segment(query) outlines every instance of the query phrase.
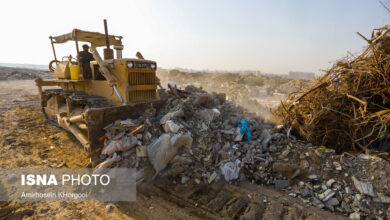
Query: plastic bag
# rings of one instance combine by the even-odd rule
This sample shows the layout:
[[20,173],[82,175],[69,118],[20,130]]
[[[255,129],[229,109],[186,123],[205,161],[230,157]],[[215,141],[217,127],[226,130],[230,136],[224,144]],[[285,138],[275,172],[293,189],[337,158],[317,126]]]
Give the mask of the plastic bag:
[[107,144],[103,149],[101,154],[108,155],[112,155],[114,152],[119,151],[127,151],[137,145],[138,141],[136,137],[134,136],[125,136],[121,139],[117,140],[112,140],[108,142],[108,146]]
[[228,162],[221,166],[221,172],[225,179],[225,181],[229,182],[230,181],[238,178],[239,177],[239,173],[240,169],[239,164],[242,162],[238,159],[235,159],[237,160],[233,163],[234,162]]
[[251,140],[251,136],[248,124],[248,120],[249,119],[245,118],[238,121],[238,126],[240,129],[240,133],[243,134],[245,133],[247,140],[249,141]]
[[156,140],[150,144],[147,148],[147,152],[149,160],[153,166],[156,172],[153,179],[158,175],[158,173],[166,167],[171,159],[176,155],[179,148],[183,146],[187,147],[191,147],[193,139],[192,140],[191,134],[179,134],[173,135],[168,133],[162,135]]
[[176,133],[182,128],[184,127],[181,125],[175,124],[172,120],[168,120],[163,126],[165,132],[170,133]]
[[94,174],[96,174],[100,172],[99,170],[106,168],[107,168],[113,164],[113,163],[118,161],[122,158],[114,152],[112,157],[97,165],[95,168]]

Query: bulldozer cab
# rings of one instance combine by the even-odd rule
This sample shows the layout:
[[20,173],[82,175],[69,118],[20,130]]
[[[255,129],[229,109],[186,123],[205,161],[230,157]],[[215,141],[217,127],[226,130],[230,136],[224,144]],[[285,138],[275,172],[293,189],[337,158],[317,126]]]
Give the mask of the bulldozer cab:
[[[53,52],[54,60],[50,62],[49,69],[53,72],[56,79],[87,80],[93,79],[95,78],[99,80],[106,80],[103,76],[96,71],[96,76],[92,75],[90,66],[86,66],[82,59],[82,53],[90,53],[87,51],[80,51],[79,42],[84,42],[88,43],[92,46],[96,47],[100,47],[109,45],[113,45],[116,52],[116,59],[122,59],[122,54],[123,46],[121,41],[122,37],[121,36],[109,35],[108,37],[108,41],[106,41],[106,37],[103,33],[85,31],[77,29],[74,29],[71,33],[65,34],[57,36],[50,36]],[[72,55],[64,56],[58,61],[55,49],[55,44],[62,44],[69,41],[74,41],[76,49],[77,54],[74,58]],[[113,54],[105,53],[105,59],[114,59]],[[88,44],[84,44],[83,47],[86,46],[89,48]],[[95,67],[92,68],[95,70],[97,65],[95,62]],[[54,69],[54,63],[57,66]]]
[[[50,62],[50,67],[54,75],[54,80],[43,80],[39,78],[35,81],[40,94],[42,110],[47,120],[51,123],[61,127],[70,132],[77,138],[87,151],[97,153],[104,143],[97,141],[106,133],[103,128],[114,121],[129,118],[135,118],[141,116],[147,108],[157,108],[162,102],[159,95],[162,90],[158,90],[159,81],[156,75],[157,66],[155,61],[144,59],[141,54],[137,52],[137,58],[122,58],[122,36],[108,35],[106,22],[104,19],[105,29],[105,34],[74,29],[70,33],[57,36],[49,36],[53,50],[54,60]],[[70,42],[75,42],[77,56],[63,56],[59,61],[55,49],[55,45]],[[79,42],[87,43],[93,58],[86,64],[90,69],[91,73],[86,75],[86,68],[80,57]],[[102,58],[96,48],[105,47],[103,51],[104,56]],[[114,51],[111,47],[117,52],[114,58]],[[52,86],[58,86],[53,90]]]
[[[108,35],[105,22],[105,34],[74,29],[70,33],[57,36],[50,36],[54,59],[49,63],[49,68],[54,74],[54,78],[59,82],[67,82],[67,84],[62,84],[63,89],[68,90],[81,90],[87,93],[106,97],[108,102],[113,105],[119,105],[152,101],[158,99],[157,86],[159,82],[156,76],[156,62],[144,59],[138,51],[137,58],[131,59],[126,59],[122,58],[122,53],[123,47],[122,40],[122,36]],[[55,49],[55,44],[61,44],[66,43],[72,40],[75,44],[77,54],[74,58],[72,55],[65,56],[58,60]],[[79,42],[86,43],[92,53],[80,51]],[[86,63],[80,58],[81,53],[93,56]],[[103,59],[100,55],[97,49],[99,47],[105,47]],[[111,45],[115,49],[116,55],[114,58],[114,52],[110,47]],[[112,96],[113,91],[117,96]],[[81,82],[89,81],[89,83],[81,83]],[[54,64],[56,64],[56,68],[53,68]],[[70,87],[71,83],[74,87]]]

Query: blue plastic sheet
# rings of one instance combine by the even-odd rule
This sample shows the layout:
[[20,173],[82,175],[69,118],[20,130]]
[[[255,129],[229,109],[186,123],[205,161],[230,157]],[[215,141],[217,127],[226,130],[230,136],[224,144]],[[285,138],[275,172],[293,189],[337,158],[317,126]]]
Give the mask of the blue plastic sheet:
[[240,133],[242,134],[246,133],[245,134],[247,141],[250,141],[251,140],[251,136],[248,123],[248,119],[246,118],[242,119],[238,121],[238,126],[240,129]]
[[156,117],[157,120],[160,120],[164,117],[159,115],[157,116]]

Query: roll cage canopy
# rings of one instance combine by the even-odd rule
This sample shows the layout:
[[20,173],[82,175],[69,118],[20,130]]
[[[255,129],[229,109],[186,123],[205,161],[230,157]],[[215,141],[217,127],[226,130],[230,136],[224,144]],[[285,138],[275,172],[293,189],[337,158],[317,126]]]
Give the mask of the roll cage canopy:
[[[71,33],[69,33],[57,36],[50,36],[50,38],[54,44],[59,44],[64,43],[68,41],[76,41],[88,42],[97,47],[106,46],[106,41],[105,34],[94,32],[85,31],[77,29],[73,29]],[[118,46],[122,46],[122,41],[121,43],[122,36],[108,35],[109,37],[109,44],[111,45]]]

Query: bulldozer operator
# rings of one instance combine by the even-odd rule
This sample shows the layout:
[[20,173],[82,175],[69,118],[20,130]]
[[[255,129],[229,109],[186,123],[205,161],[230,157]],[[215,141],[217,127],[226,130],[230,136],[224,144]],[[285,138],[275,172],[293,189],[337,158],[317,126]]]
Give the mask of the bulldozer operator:
[[81,64],[83,73],[85,78],[87,79],[91,79],[92,77],[92,72],[90,66],[90,61],[93,61],[94,59],[93,55],[89,51],[89,46],[86,44],[82,45],[83,51],[79,52],[79,56],[78,59]]

